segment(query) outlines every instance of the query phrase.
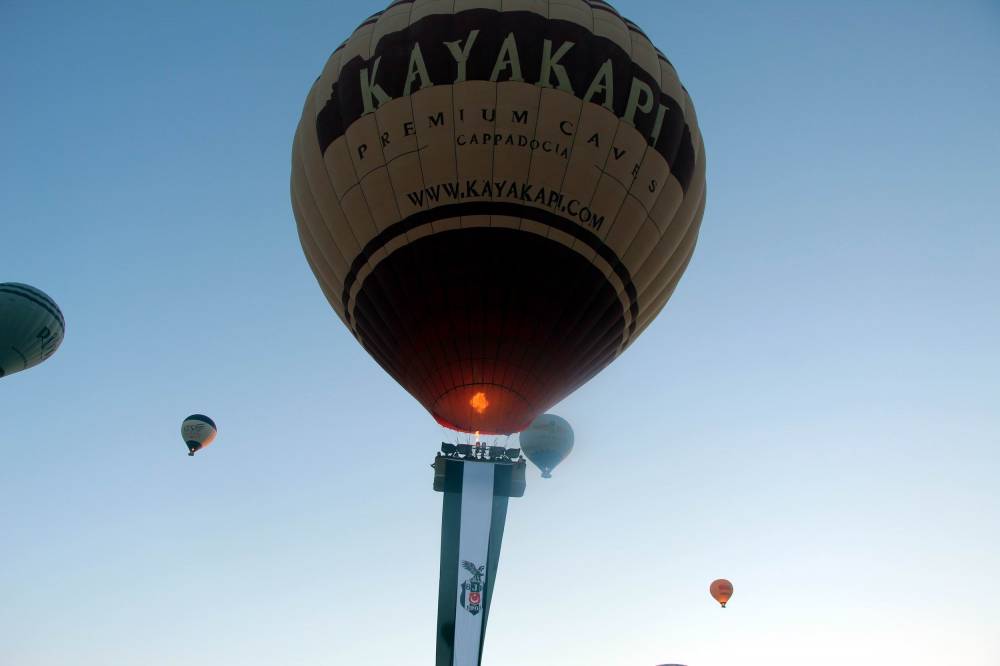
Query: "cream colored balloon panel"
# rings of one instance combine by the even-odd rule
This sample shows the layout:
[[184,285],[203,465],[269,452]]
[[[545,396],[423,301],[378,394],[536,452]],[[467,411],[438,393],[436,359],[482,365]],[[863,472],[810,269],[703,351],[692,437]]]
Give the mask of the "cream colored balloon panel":
[[576,238],[570,234],[554,227],[548,227],[546,235],[549,239],[562,245],[571,250],[575,250],[575,244]]
[[348,271],[350,259],[345,259],[340,250],[332,241],[333,237],[329,226],[317,206],[300,161],[296,160],[293,166],[292,195],[299,211],[303,226],[308,229],[318,245],[323,248],[323,256],[332,273],[336,276],[338,283],[342,283]]
[[696,242],[705,200],[704,181],[698,174],[703,168],[704,153],[697,156],[699,160],[692,186],[683,200],[671,222],[634,277],[638,298],[642,308],[636,335],[653,319],[667,301],[689,262]]
[[509,81],[497,85],[496,126],[494,136],[495,150],[494,155],[493,180],[521,180],[529,170],[532,160],[531,142],[535,137],[538,124],[541,89],[534,85],[520,82]]
[[459,180],[456,165],[456,117],[452,85],[437,85],[417,91],[409,97],[412,106],[421,163],[421,171],[426,184],[452,182]]
[[401,155],[415,152],[418,147],[416,124],[413,112],[413,106],[409,97],[400,97],[392,100],[378,108],[374,115],[376,122],[378,138],[375,146],[381,151],[384,162],[388,164]]
[[[379,129],[379,145],[388,168],[389,189],[382,194],[384,214],[390,214],[391,221],[395,222],[419,210],[412,197],[407,195],[422,190],[424,183],[421,167],[421,160],[418,154],[418,141],[411,103],[408,97],[393,100],[378,109],[375,115]],[[388,201],[394,202],[389,212]]]
[[554,19],[573,22],[590,30],[593,28],[593,12],[589,4],[581,0],[552,0],[549,4],[549,18]]
[[392,190],[388,195],[394,197],[400,219],[406,218],[422,209],[415,201],[413,193],[422,191],[424,187],[424,181],[421,170],[422,164],[419,154],[414,152],[396,158],[388,164]]
[[490,215],[490,227],[510,229],[520,229],[520,218],[503,215]]
[[[320,285],[323,295],[340,320],[349,328],[343,305],[340,296],[340,290],[332,286],[326,271],[329,270],[314,258],[318,253],[308,231],[299,226],[300,244],[308,264]],[[293,212],[295,207],[293,202]]]
[[362,180],[362,191],[376,226],[381,232],[400,220],[400,215],[396,203],[395,195],[387,167],[379,167],[367,175]]
[[[320,156],[326,167],[326,177],[331,184],[337,198],[342,198],[349,189],[357,185],[358,181],[348,149],[346,137],[340,136]],[[310,96],[311,102],[311,113],[305,112],[299,125],[307,125],[311,132],[305,136],[315,136],[317,118],[330,100],[334,89],[338,84],[342,60],[343,48],[334,53],[329,60],[320,77],[314,85]],[[313,146],[306,145],[306,149],[319,151],[318,139]]]
[[[465,229],[472,228],[477,228],[490,227],[492,224],[491,215],[467,215],[460,217],[460,227]],[[469,257],[469,261],[475,261],[475,257]]]
[[356,185],[339,196],[339,207],[342,215],[350,229],[351,233],[357,244],[358,249],[362,248],[378,234],[378,230],[367,206],[360,185]]
[[300,161],[299,170],[292,169],[297,175],[293,177],[293,184],[303,177],[308,184],[308,188],[324,221],[329,232],[333,235],[336,245],[350,262],[360,252],[362,247],[343,213],[340,200],[334,192],[319,152],[314,123],[302,123],[297,131],[295,143],[297,149],[294,153]]
[[[598,219],[604,217],[604,222],[599,227],[592,230],[604,242],[607,238],[613,225],[611,223],[617,215],[627,195],[627,189],[616,179],[606,174],[602,174],[591,196],[583,199],[592,215],[596,215]],[[582,212],[583,208],[568,207],[568,211],[572,214],[577,209]]]
[[672,296],[680,280],[693,257],[694,250],[697,244],[697,235],[700,221],[692,230],[682,247],[683,253],[679,255],[682,259],[677,265],[670,278],[666,281],[661,289],[652,299],[649,304],[643,311],[639,318],[634,338],[641,334],[649,325],[666,305]]
[[472,9],[489,9],[497,11],[502,9],[502,0],[454,0],[454,9],[455,13]]
[[656,200],[650,212],[650,216],[662,233],[666,232],[674,218],[685,196],[684,192],[678,180],[672,175],[663,181],[660,194]]
[[658,290],[655,294],[646,294],[647,302],[638,320],[637,334],[649,324],[658,314],[670,299],[681,277],[692,259],[695,246],[697,242],[697,227],[693,227],[685,237],[677,252],[677,261],[670,271],[666,272]]
[[392,238],[384,245],[387,256],[391,256],[395,251],[408,244],[409,240],[405,235],[401,234]]
[[629,195],[637,200],[647,212],[651,216],[660,197],[671,192],[666,186],[669,179],[678,184],[676,178],[671,175],[670,168],[665,158],[655,149],[647,148],[636,173]]
[[633,277],[640,299],[647,299],[649,290],[656,291],[662,283],[664,273],[671,272],[671,261],[677,263],[677,251],[686,236],[697,219],[700,203],[703,198],[703,187],[700,191],[692,191],[684,201],[673,221],[662,236],[640,269]]
[[[659,262],[661,268],[639,293],[639,299],[644,302],[656,302],[662,293],[665,285],[669,284],[671,280],[678,280],[683,272],[682,267],[686,265],[689,260],[700,229],[701,217],[704,210],[704,197],[693,208],[687,224],[678,224],[673,227],[669,253],[665,261]],[[658,251],[665,254],[665,248],[657,246]]]
[[630,49],[628,51],[633,62],[645,71],[657,81],[661,80],[661,70],[660,61],[656,49],[647,37],[633,28],[630,32]]
[[348,62],[344,57],[347,41],[345,40],[330,56],[324,66],[316,80],[313,87],[315,94],[313,102],[314,109],[317,113],[324,107],[331,96],[338,87],[343,69]]
[[349,190],[341,200],[341,207],[345,216],[351,223],[356,237],[360,246],[364,247],[379,233],[372,218],[369,206],[363,189],[359,186]]
[[434,220],[431,226],[432,226],[433,233],[437,233],[462,228],[462,218],[460,217],[449,217],[447,218]]
[[[685,119],[690,130],[693,150],[696,155],[704,149],[703,138],[698,122],[696,110],[690,95],[686,89],[684,91]],[[702,170],[702,177],[704,177],[704,168]],[[701,163],[704,167],[704,161]]]
[[630,30],[619,15],[615,12],[609,11],[596,7],[593,11],[593,33],[599,37],[605,38],[613,42],[626,53],[630,53],[632,45]]
[[328,146],[323,154],[323,158],[329,178],[338,198],[343,198],[347,192],[358,185],[359,180],[356,174],[346,136],[341,136]]
[[529,11],[548,18],[548,11],[549,3],[545,0],[502,0],[501,7],[503,11]]
[[[338,314],[343,317],[346,310],[342,307],[343,276],[336,273],[331,266],[331,262],[328,258],[323,247],[323,239],[317,239],[313,231],[300,223],[299,227],[300,241],[305,253],[309,258],[311,266],[318,271],[319,282],[323,292],[331,302],[335,302]],[[297,203],[293,201],[293,210],[302,213]]]
[[371,35],[371,40],[376,50],[381,39],[387,35],[398,32],[407,28],[410,23],[410,16],[412,7],[411,3],[390,6],[382,12],[374,26]]
[[354,173],[359,181],[363,180],[368,174],[385,165],[385,160],[380,144],[380,133],[377,120],[374,114],[366,114],[357,119],[346,128],[347,147]]
[[455,0],[413,0],[410,18],[410,24],[416,23],[421,19],[434,14],[452,14],[454,10]]
[[[704,147],[695,157],[695,174],[687,193],[679,199],[676,211],[668,218],[669,222],[664,226],[660,218],[654,217],[654,221],[663,231],[663,235],[644,266],[636,277],[636,286],[641,293],[662,269],[671,256],[697,214],[700,203],[705,197],[705,181],[704,174],[705,156]],[[666,197],[661,197],[660,202],[664,201]]]
[[341,301],[342,281],[333,272],[328,262],[317,244],[312,231],[305,225],[304,218],[297,200],[297,196],[293,192],[292,201],[292,208],[297,221],[300,243],[311,268],[318,279],[322,291],[341,319],[346,323],[345,312]]
[[630,273],[633,277],[640,271],[655,248],[660,238],[660,230],[648,217],[640,226],[632,243],[622,258],[622,263],[630,269]]
[[681,104],[681,112],[686,114],[685,92],[674,67],[665,58],[659,58],[660,65],[658,78],[661,92]]
[[562,191],[567,201],[590,202],[596,191],[603,173],[603,166],[611,152],[613,134],[619,120],[609,111],[593,104],[582,104],[578,122],[571,130],[574,131],[573,144],[562,187]]
[[529,146],[531,150],[530,181],[536,187],[544,187],[550,190],[561,191],[565,182],[573,139],[571,127],[577,122],[581,112],[581,101],[573,95],[554,88],[543,88],[541,92],[534,143]]
[[497,98],[497,85],[491,82],[479,81],[466,81],[453,86],[453,94],[456,118],[456,148],[458,172],[463,180],[488,180],[492,178],[494,149],[491,141],[487,142],[485,138],[494,135],[495,121],[490,112]]
[[[329,99],[336,84],[339,79],[342,63],[343,48],[339,48],[332,53],[321,71],[320,75],[314,83],[307,101],[307,106],[311,104],[313,114],[308,120],[313,120]],[[307,117],[304,112],[303,118]]]
[[535,234],[540,236],[547,237],[549,229],[549,226],[533,219],[522,218],[520,229],[523,231]]
[[[605,222],[610,225],[610,230],[604,241],[619,259],[623,259],[627,254],[642,227],[646,223],[647,217],[646,211],[634,197],[626,196],[613,222]],[[625,264],[631,274],[638,270],[639,266]]]
[[367,60],[371,57],[371,50],[373,46],[372,36],[374,32],[374,23],[367,23],[358,27],[345,43],[342,49],[341,62],[345,64],[356,58]]
[[636,177],[636,173],[644,158],[648,147],[648,140],[633,126],[620,120],[615,132],[610,152],[603,169],[606,174],[619,182],[627,189],[631,189]]
[[[316,204],[300,165],[295,165],[293,185],[293,195],[298,206],[301,226],[308,230],[317,245],[322,251],[323,258],[336,278],[338,285],[342,285],[356,253],[345,252],[344,226],[341,219],[326,220]],[[352,238],[349,244],[354,245]]]
[[[676,290],[678,284],[676,281],[670,283],[663,291],[662,296],[645,311],[643,316],[641,317],[633,335],[623,343],[620,354],[629,348],[635,340],[639,338],[667,306]],[[686,269],[691,257],[690,254],[682,269]]]

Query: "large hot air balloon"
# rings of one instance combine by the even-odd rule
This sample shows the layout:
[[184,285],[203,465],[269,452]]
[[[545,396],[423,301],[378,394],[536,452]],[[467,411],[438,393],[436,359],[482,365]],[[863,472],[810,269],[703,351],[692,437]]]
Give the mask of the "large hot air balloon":
[[705,203],[705,152],[693,105],[673,66],[638,27],[605,3],[580,0],[398,0],[366,21],[332,54],[307,97],[292,151],[291,197],[303,250],[331,306],[369,354],[443,425],[461,431],[503,435],[524,430],[533,419],[595,375],[632,344],[666,304],[693,254]]
[[544,414],[535,419],[529,428],[520,433],[519,439],[521,448],[527,458],[542,470],[542,478],[551,478],[551,471],[568,456],[572,450],[574,442],[574,433],[569,423],[560,417],[552,414]]
[[62,342],[65,330],[64,318],[59,308],[52,299],[40,290],[25,284],[15,283],[0,283],[0,378],[40,364],[54,354]]
[[710,586],[710,593],[715,600],[720,603],[721,607],[725,609],[728,602],[733,594],[734,590],[732,583],[725,579],[719,579],[712,582]]
[[183,422],[181,428],[181,432],[182,438],[187,446],[189,451],[188,455],[192,456],[198,451],[210,445],[214,440],[217,434],[217,429],[216,425],[212,419],[206,416],[199,414],[195,414],[186,418]]

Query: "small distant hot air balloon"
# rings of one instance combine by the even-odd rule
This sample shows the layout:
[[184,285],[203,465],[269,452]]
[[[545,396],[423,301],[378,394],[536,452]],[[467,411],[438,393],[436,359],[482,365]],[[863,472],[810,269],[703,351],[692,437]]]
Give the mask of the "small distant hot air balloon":
[[217,429],[216,425],[212,419],[206,416],[199,414],[195,414],[186,418],[182,424],[181,431],[181,435],[189,450],[189,456],[193,456],[198,451],[210,445],[214,440],[217,434]]
[[543,478],[551,478],[551,471],[568,456],[572,450],[574,442],[574,433],[569,423],[561,417],[551,414],[543,414],[533,421],[529,428],[519,434],[521,448],[528,459],[541,469]]
[[0,377],[16,373],[39,364],[55,353],[63,339],[65,328],[63,315],[54,301],[43,292],[26,284],[14,283],[0,283]]
[[714,599],[720,603],[722,608],[726,608],[727,603],[733,594],[734,589],[732,583],[725,579],[718,579],[711,583],[710,588],[710,592]]

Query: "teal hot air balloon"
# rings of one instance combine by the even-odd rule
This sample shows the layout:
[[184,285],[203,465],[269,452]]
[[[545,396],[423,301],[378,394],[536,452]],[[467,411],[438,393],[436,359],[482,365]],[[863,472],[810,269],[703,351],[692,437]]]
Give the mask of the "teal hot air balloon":
[[28,285],[13,283],[0,283],[0,378],[40,364],[54,354],[63,340],[65,324],[62,312],[52,299],[42,291]]
[[522,450],[529,460],[542,470],[542,478],[551,478],[551,471],[568,456],[572,450],[574,441],[574,433],[569,423],[561,417],[551,414],[543,414],[534,420],[528,429],[521,432],[519,437]]
[[182,438],[187,446],[189,451],[188,455],[192,456],[198,451],[210,445],[214,440],[217,434],[217,428],[215,422],[210,418],[201,414],[195,414],[186,418],[183,422],[181,428],[181,432]]

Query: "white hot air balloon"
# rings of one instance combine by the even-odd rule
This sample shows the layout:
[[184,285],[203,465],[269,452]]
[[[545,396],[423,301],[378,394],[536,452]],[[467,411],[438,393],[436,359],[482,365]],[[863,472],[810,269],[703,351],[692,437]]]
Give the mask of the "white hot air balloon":
[[551,414],[543,414],[533,421],[530,427],[519,434],[521,448],[528,459],[541,469],[543,478],[551,478],[551,471],[567,457],[572,450],[574,442],[574,433],[569,423],[561,417]]
[[189,456],[193,456],[198,451],[210,445],[214,440],[217,434],[217,429],[216,425],[212,419],[206,416],[199,414],[195,414],[186,418],[183,422],[181,428],[181,434],[183,439],[189,450]]

